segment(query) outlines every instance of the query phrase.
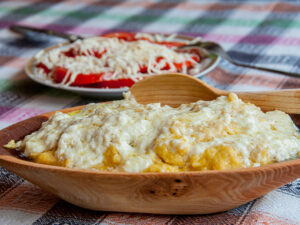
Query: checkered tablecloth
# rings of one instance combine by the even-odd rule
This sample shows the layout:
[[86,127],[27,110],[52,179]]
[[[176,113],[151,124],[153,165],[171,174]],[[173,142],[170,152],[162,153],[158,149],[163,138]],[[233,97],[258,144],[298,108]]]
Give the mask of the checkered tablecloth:
[[[206,40],[220,42],[233,58],[241,61],[300,73],[300,3],[291,1],[276,2],[272,1],[181,1],[177,0],[161,1],[152,0],[140,1],[121,1],[117,0],[103,1],[39,1],[35,0],[25,1],[0,1],[0,128],[44,112],[102,100],[88,98],[63,91],[49,88],[35,83],[27,78],[23,69],[25,64],[32,55],[41,49],[62,41],[61,39],[44,37],[27,40],[21,38],[7,29],[9,25],[20,24],[46,28],[88,36],[110,31],[138,31],[168,33],[178,33],[202,37]],[[0,225],[49,224],[300,224],[300,180],[295,181],[276,190],[262,197],[230,211],[211,215],[178,216],[98,212],[86,210],[72,205],[9,172],[0,168]],[[280,75],[236,67],[222,60],[217,68],[201,79],[218,88],[234,91],[265,90],[287,88],[300,88],[300,79],[288,78]]]

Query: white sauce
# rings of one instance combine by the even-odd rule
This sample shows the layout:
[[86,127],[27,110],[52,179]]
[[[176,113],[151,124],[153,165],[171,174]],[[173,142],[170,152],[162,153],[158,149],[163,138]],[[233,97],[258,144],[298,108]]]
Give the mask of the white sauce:
[[294,124],[288,115],[279,111],[263,113],[256,105],[243,103],[235,94],[230,94],[230,98],[223,96],[211,101],[200,101],[175,108],[158,104],[139,105],[129,94],[124,100],[109,103],[89,104],[77,114],[70,115],[59,112],[55,113],[48,121],[44,122],[40,130],[33,133],[17,144],[26,156],[32,156],[55,148],[55,155],[60,161],[69,160],[67,167],[76,168],[91,168],[102,163],[104,156],[103,154],[109,146],[115,146],[122,158],[117,170],[129,172],[141,172],[154,163],[153,158],[156,154],[154,150],[157,145],[166,144],[174,148],[170,150],[175,153],[176,149],[188,149],[186,155],[187,161],[190,156],[196,154],[202,154],[207,148],[220,145],[232,147],[243,156],[243,167],[257,166],[261,165],[260,160],[261,155],[257,154],[254,164],[250,159],[251,154],[267,151],[269,158],[273,161],[281,161],[296,158],[300,151],[300,136]]

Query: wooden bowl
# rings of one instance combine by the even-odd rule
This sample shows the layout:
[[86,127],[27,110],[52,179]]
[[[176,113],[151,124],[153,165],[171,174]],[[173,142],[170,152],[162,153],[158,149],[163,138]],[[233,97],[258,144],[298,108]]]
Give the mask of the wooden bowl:
[[[78,206],[95,210],[129,212],[168,214],[203,214],[220,212],[231,209],[250,201],[295,179],[300,176],[300,159],[283,162],[255,168],[222,170],[223,171],[205,171],[158,173],[149,173],[101,172],[68,168],[39,164],[19,158],[15,152],[1,147],[11,139],[18,140],[38,129],[43,121],[46,121],[53,112],[28,119],[6,128],[0,131],[0,165],[12,172],[69,202]],[[171,103],[177,104],[188,99],[195,99],[195,87],[191,87],[193,96],[183,97],[189,93],[185,91],[176,103],[173,97]],[[69,112],[80,108],[83,106],[62,110],[62,112]],[[150,87],[147,92],[156,98]],[[175,79],[180,79],[176,74]],[[164,92],[164,98],[168,95]],[[137,89],[132,91],[136,94]]]

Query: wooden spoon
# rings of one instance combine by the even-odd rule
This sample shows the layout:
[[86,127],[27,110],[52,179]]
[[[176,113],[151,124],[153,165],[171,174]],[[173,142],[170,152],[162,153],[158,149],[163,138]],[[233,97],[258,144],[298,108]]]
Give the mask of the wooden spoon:
[[[43,121],[47,120],[54,112],[31,118],[11,126],[0,131],[0,165],[35,184],[69,202],[82,207],[95,210],[150,213],[169,214],[200,214],[213,213],[228,210],[250,201],[295,179],[300,176],[300,159],[277,163],[260,167],[241,169],[234,169],[218,171],[204,171],[161,173],[143,173],[101,172],[75,169],[39,164],[18,158],[14,153],[3,147],[10,139],[18,140],[38,129]],[[156,75],[134,85],[130,90],[140,103],[159,102],[173,106],[183,103],[189,103],[200,99],[209,100],[213,99],[220,95],[225,95],[227,92],[216,89],[198,80],[185,75],[171,74],[167,75]],[[297,89],[288,91],[252,93],[237,93],[241,98],[256,103],[265,110],[277,108],[287,112],[299,113],[299,102]],[[80,109],[80,107],[61,110],[67,112]],[[278,102],[276,96],[281,100]]]
[[[194,102],[200,100],[212,100],[219,96],[228,95],[229,92],[215,88],[198,79],[188,75],[180,74],[165,74],[152,76],[133,85],[130,90],[138,102],[144,104],[156,102],[160,102],[164,105],[169,105],[175,107],[181,104]],[[280,110],[290,114],[300,114],[300,89],[286,89],[288,90],[253,92],[235,92],[239,97],[246,102],[250,102],[260,107],[263,111]]]

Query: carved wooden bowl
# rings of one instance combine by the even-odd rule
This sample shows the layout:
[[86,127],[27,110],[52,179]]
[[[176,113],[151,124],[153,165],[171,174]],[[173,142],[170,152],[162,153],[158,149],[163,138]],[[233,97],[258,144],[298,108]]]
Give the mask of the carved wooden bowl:
[[[69,202],[82,207],[95,210],[129,212],[169,214],[202,214],[219,212],[231,209],[252,200],[293,180],[300,176],[300,159],[277,163],[260,167],[217,171],[205,171],[158,173],[149,173],[101,172],[75,169],[39,164],[19,158],[16,153],[3,147],[11,139],[18,140],[38,129],[43,121],[46,121],[53,112],[28,119],[6,128],[0,131],[0,165],[12,172]],[[139,102],[143,103],[159,101],[165,104],[176,105],[201,99],[213,99],[219,95],[226,94],[226,92],[212,88],[198,80],[185,75],[171,74],[169,75],[154,76],[134,85],[131,90]],[[255,102],[265,110],[279,108],[284,111],[295,114],[300,113],[300,99],[298,90],[263,92],[258,94],[248,93],[237,93],[242,98]],[[81,108],[76,107],[60,111],[68,112]],[[298,125],[297,115],[292,115]],[[275,99],[276,100],[273,107],[270,103]]]

